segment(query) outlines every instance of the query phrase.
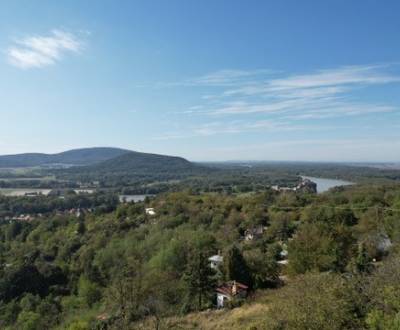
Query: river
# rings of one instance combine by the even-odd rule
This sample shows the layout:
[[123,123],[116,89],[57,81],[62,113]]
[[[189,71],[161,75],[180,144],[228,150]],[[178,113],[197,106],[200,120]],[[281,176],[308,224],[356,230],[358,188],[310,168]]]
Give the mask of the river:
[[302,176],[303,179],[308,179],[316,183],[317,185],[317,193],[322,193],[334,187],[350,185],[355,184],[352,182],[341,180],[322,178],[310,177],[306,176]]

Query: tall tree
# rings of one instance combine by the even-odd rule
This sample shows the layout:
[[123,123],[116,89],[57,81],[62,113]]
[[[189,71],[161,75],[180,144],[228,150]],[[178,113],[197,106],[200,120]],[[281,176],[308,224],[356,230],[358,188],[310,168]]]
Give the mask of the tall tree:
[[225,259],[224,264],[225,277],[229,280],[235,280],[251,287],[252,285],[252,279],[250,270],[239,248],[234,244],[228,251]]
[[193,251],[190,256],[185,273],[184,272],[183,278],[186,283],[188,287],[188,293],[190,301],[197,302],[197,309],[200,310],[205,302],[209,301],[212,295],[213,290],[215,289],[216,283],[215,271],[210,267],[208,260],[204,253],[196,251]]

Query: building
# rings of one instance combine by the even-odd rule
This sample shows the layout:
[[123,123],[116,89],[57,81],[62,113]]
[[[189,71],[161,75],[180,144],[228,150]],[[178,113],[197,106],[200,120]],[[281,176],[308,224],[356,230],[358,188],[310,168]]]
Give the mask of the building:
[[277,261],[277,262],[279,265],[284,266],[288,264],[289,262],[288,257],[288,253],[287,246],[286,244],[281,242],[281,246],[282,250],[280,251],[279,256],[280,260]]
[[288,255],[288,251],[286,249],[282,249],[280,253],[279,254],[280,258],[283,259],[287,259]]
[[243,299],[247,297],[248,291],[248,286],[245,285],[236,281],[230,281],[225,283],[216,289],[217,297],[217,307],[220,308],[224,308],[226,305],[226,303],[234,299]]
[[34,218],[34,217],[30,215],[26,215],[22,214],[14,217],[10,219],[13,221],[24,221],[29,222],[35,219]]
[[317,193],[317,184],[314,182],[306,178],[303,178],[302,182],[295,187],[294,190],[295,191],[299,191],[311,193]]
[[215,255],[214,255],[207,259],[210,261],[210,267],[213,269],[218,270],[222,264],[223,262],[223,256],[222,256],[219,254]]
[[246,241],[250,241],[256,238],[258,238],[262,237],[264,231],[264,227],[262,226],[258,226],[246,230],[244,234],[244,237]]
[[149,215],[153,216],[156,215],[156,211],[155,213],[154,208],[146,208],[145,211],[146,214]]
[[285,192],[292,191],[297,192],[301,192],[316,193],[317,191],[317,184],[310,180],[306,178],[303,178],[301,182],[295,187],[291,188],[292,187],[282,187],[277,185],[271,186],[271,189],[276,190],[274,191]]

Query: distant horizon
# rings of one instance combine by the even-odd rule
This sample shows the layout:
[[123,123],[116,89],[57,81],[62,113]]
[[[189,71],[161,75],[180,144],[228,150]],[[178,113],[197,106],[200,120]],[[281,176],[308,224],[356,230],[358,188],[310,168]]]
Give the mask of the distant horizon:
[[267,162],[280,163],[278,162],[297,163],[305,163],[338,164],[396,164],[400,164],[400,160],[398,161],[369,161],[335,160],[313,160],[291,159],[231,159],[219,160],[207,159],[209,160],[193,159],[180,155],[174,154],[158,153],[133,149],[124,147],[112,146],[90,146],[88,147],[75,147],[59,151],[51,152],[43,152],[39,151],[4,154],[0,154],[0,157],[7,156],[11,156],[29,154],[37,154],[54,155],[75,150],[107,148],[125,150],[130,152],[134,152],[156,154],[171,156],[181,157],[186,159],[192,162],[205,163],[248,163]]

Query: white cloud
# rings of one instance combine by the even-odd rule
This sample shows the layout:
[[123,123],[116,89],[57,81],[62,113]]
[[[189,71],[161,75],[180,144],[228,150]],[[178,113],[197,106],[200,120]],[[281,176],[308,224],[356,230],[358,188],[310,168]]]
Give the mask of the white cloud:
[[[370,97],[365,98],[366,93],[362,89],[379,85],[400,83],[400,75],[396,74],[395,65],[366,65],[364,66],[349,66],[326,70],[319,70],[306,74],[283,74],[275,72],[264,70],[251,71],[235,70],[223,70],[196,78],[189,79],[179,86],[208,86],[207,95],[202,97],[199,104],[190,106],[186,110],[174,113],[190,116],[197,115],[211,122],[200,125],[187,125],[170,134],[165,135],[156,139],[173,139],[215,135],[220,134],[235,134],[253,131],[262,131],[268,133],[281,131],[326,129],[331,123],[331,118],[339,118],[346,119],[353,117],[369,115],[395,114],[398,108],[384,102],[373,102]],[[353,121],[354,128],[361,124]]]
[[217,135],[234,134],[257,132],[280,132],[297,131],[328,130],[333,128],[328,126],[320,127],[311,127],[308,125],[295,125],[288,121],[272,120],[234,120],[229,122],[221,121],[216,121],[203,124],[186,127],[183,129],[170,132],[154,138],[154,140],[163,140],[184,139],[194,137],[209,137]]
[[[252,71],[244,72],[240,71],[236,74],[230,73],[221,74],[221,71],[205,77],[215,77],[210,81],[217,82],[224,82],[226,89],[218,94],[210,95],[203,99],[203,104],[197,108],[192,106],[186,114],[196,113],[212,115],[271,114],[285,114],[291,111],[298,118],[318,118],[351,115],[361,115],[367,113],[391,112],[397,110],[393,106],[363,102],[354,98],[354,92],[364,87],[381,84],[400,83],[400,76],[389,73],[390,65],[371,65],[367,66],[350,66],[327,70],[320,70],[313,73],[302,75],[289,75],[279,78],[263,77],[256,76]],[[236,77],[245,77],[246,79],[238,81]],[[315,116],[316,110],[324,116]],[[206,80],[202,76],[201,81]]]
[[326,70],[320,70],[313,74],[292,76],[285,78],[272,80],[269,84],[272,90],[298,89],[299,88],[313,88],[317,87],[362,84],[382,84],[394,82],[399,82],[400,78],[381,71],[386,66],[378,65],[371,65],[367,66],[353,66],[341,67],[336,69]]
[[[185,87],[213,87],[232,88],[237,86],[241,86],[253,83],[277,73],[277,71],[267,70],[268,69],[250,70],[242,70],[224,69],[197,77],[173,82],[159,82],[155,85],[143,84],[138,85],[138,87],[147,87],[152,86],[158,88]],[[213,95],[206,96],[203,98],[214,97]]]
[[13,45],[9,47],[6,51],[9,63],[21,69],[38,68],[54,64],[62,59],[63,55],[66,53],[80,53],[84,43],[71,33],[59,30],[52,30],[50,34],[46,36],[29,36],[15,41]]
[[272,74],[274,72],[271,70],[266,70],[252,70],[248,71],[244,70],[222,70],[192,79],[185,82],[190,85],[216,86],[231,86],[240,85],[244,83],[248,84],[249,80],[252,81],[263,76]]

